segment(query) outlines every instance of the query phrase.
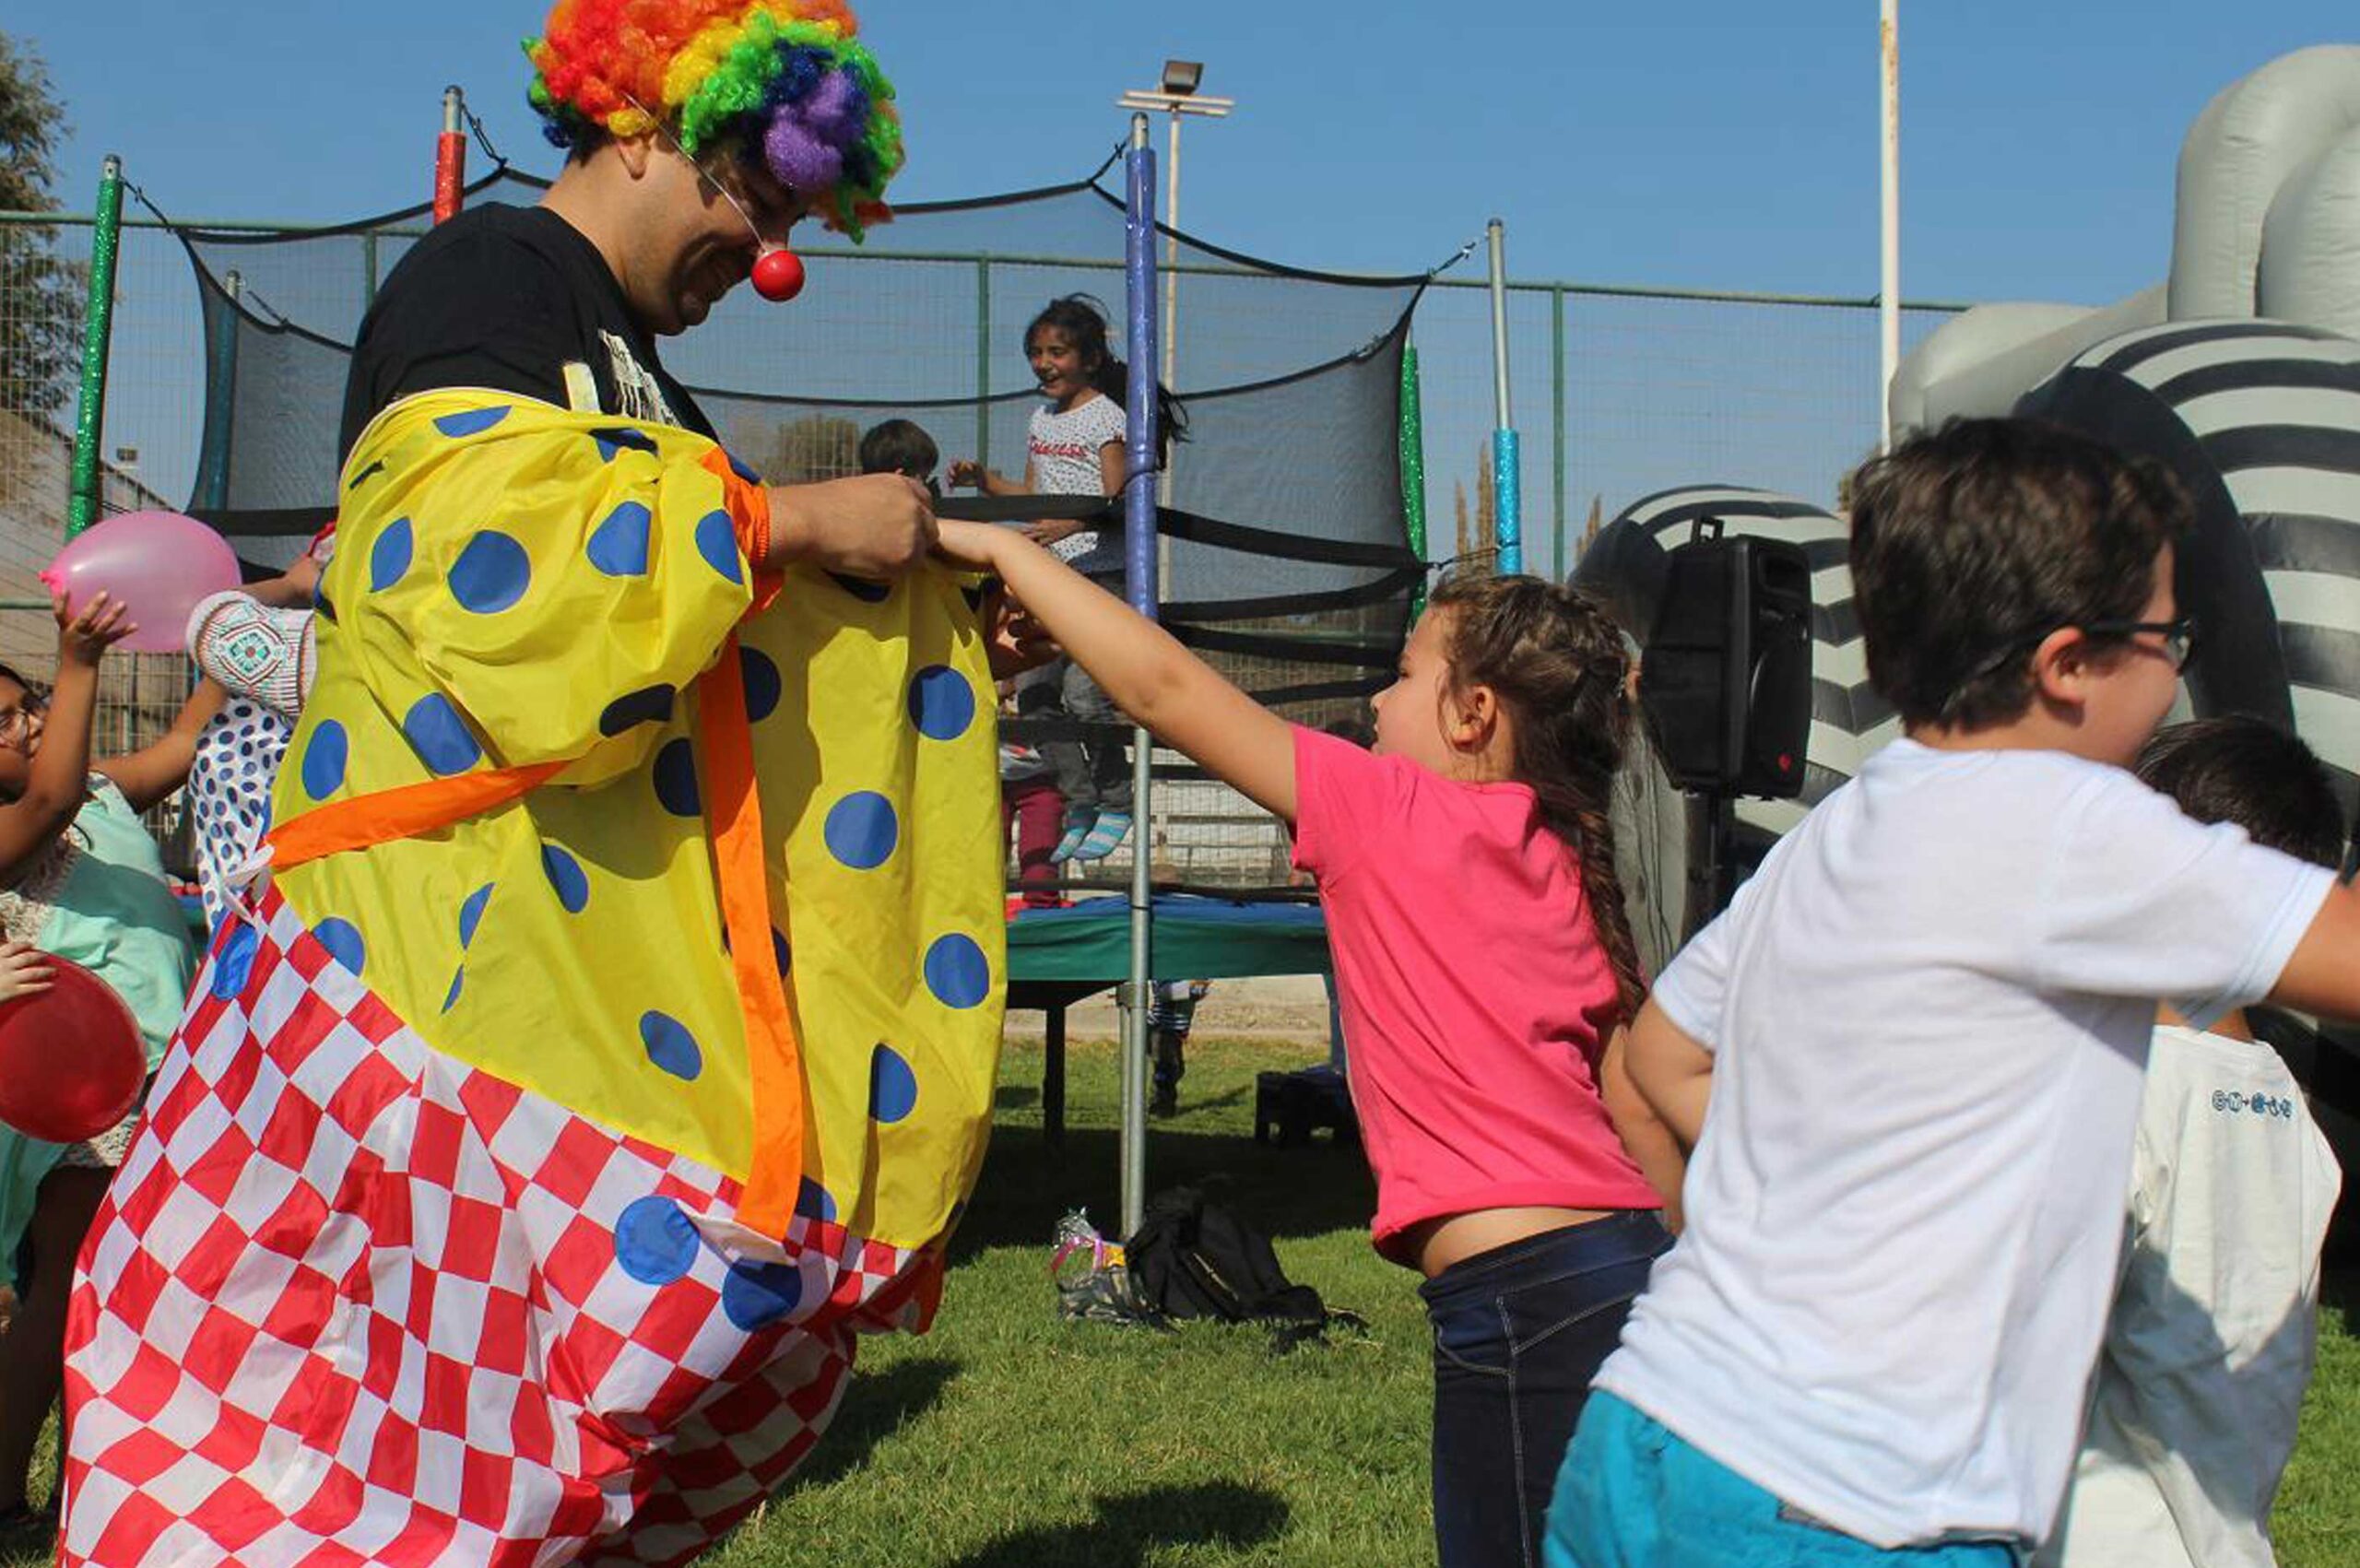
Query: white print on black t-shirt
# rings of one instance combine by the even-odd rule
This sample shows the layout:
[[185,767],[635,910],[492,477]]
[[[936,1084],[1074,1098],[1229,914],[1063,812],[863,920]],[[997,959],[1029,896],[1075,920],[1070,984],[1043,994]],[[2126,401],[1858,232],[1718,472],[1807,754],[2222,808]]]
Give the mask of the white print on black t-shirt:
[[671,425],[678,424],[669,408],[656,377],[639,363],[626,341],[603,328],[597,334],[608,356],[608,366],[619,406],[613,412],[620,417]]

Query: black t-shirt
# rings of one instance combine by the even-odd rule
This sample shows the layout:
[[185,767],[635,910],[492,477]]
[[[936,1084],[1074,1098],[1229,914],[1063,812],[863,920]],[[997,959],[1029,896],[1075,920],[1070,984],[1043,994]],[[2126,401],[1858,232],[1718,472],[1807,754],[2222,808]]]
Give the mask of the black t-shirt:
[[600,412],[673,424],[712,437],[714,431],[686,390],[663,369],[651,337],[633,322],[623,292],[595,245],[564,219],[543,208],[489,204],[464,211],[421,238],[391,272],[362,324],[352,360],[343,412],[339,453],[346,454],[377,412],[402,396],[445,387],[484,387],[574,407],[568,383],[588,379]]

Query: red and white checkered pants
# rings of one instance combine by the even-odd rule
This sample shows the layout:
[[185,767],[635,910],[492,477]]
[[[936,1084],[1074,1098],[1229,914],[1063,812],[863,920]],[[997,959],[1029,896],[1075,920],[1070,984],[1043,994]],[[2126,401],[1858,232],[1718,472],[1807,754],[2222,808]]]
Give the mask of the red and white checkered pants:
[[853,1361],[855,1334],[905,1326],[926,1312],[938,1273],[928,1256],[847,1234],[813,1188],[778,1261],[728,1255],[738,1184],[437,1053],[329,953],[276,894],[264,895],[260,927],[227,923],[202,972],[139,1131],[85,1247],[67,1327],[67,1504],[61,1562],[68,1565],[678,1563],[690,1560],[756,1507],[808,1452],[830,1420]]

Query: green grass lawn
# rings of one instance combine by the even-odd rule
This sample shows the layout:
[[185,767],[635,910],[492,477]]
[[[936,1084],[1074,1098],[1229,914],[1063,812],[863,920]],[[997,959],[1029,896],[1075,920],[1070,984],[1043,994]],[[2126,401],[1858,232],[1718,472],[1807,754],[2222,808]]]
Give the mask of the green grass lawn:
[[[1115,1217],[1115,1054],[1106,1044],[1075,1045],[1066,1144],[1051,1149],[1040,1133],[1037,1047],[1011,1046],[1002,1072],[999,1126],[975,1201],[957,1242],[941,1315],[931,1335],[869,1339],[834,1428],[803,1472],[710,1562],[747,1568],[1150,1568],[1285,1563],[1290,1568],[1386,1568],[1432,1562],[1427,1504],[1428,1340],[1410,1275],[1375,1258],[1364,1240],[1372,1190],[1357,1152],[1326,1143],[1280,1151],[1250,1141],[1254,1073],[1314,1060],[1309,1049],[1199,1041],[1192,1048],[1181,1114],[1153,1128],[1150,1190],[1184,1180],[1207,1186],[1272,1234],[1289,1274],[1369,1319],[1368,1332],[1275,1356],[1263,1331],[1192,1326],[1174,1335],[1058,1322],[1045,1265],[1056,1217],[1080,1204],[1110,1229]],[[2285,1568],[2337,1568],[2360,1562],[2360,1345],[2333,1304],[2323,1315],[2319,1363],[2275,1525]]]

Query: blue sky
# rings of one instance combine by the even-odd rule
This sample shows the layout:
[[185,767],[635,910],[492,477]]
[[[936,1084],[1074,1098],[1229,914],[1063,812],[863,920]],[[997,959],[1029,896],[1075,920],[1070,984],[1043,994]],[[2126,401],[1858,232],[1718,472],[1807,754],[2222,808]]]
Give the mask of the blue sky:
[[[1389,272],[1422,269],[1502,217],[1516,278],[1871,296],[1877,279],[1877,7],[1873,0],[1694,0],[1684,6],[1508,0],[1462,6],[1253,0],[1116,6],[1082,0],[877,0],[861,7],[867,38],[899,85],[912,155],[897,197],[953,198],[1085,173],[1123,132],[1119,90],[1151,84],[1167,54],[1205,60],[1205,89],[1240,100],[1234,117],[1186,134],[1184,227],[1245,252],[1322,268]],[[2167,262],[2176,154],[2188,126],[2213,93],[2278,53],[2342,38],[2348,12],[2311,0],[2250,6],[2211,0],[1902,0],[1905,297],[2108,302],[2161,278]],[[524,168],[553,167],[522,97],[526,73],[516,41],[538,28],[540,10],[507,0],[412,0],[392,6],[216,0],[55,2],[3,24],[42,53],[74,118],[60,201],[84,209],[101,153],[122,152],[132,176],[175,216],[327,221],[423,200],[443,84],[460,82],[500,147]],[[1635,319],[1593,311],[1574,349],[1564,510],[1577,523],[1595,495],[1609,514],[1647,489],[1693,479],[1767,484],[1821,500],[1876,435],[1873,329],[1860,314],[1699,311]],[[1440,514],[1481,461],[1490,383],[1481,297],[1441,295],[1422,310],[1432,506]],[[164,348],[161,371],[111,405],[110,438],[139,441],[159,488],[184,494],[189,354]],[[1545,531],[1551,509],[1547,300],[1526,295],[1516,315],[1517,423],[1527,429],[1527,529]]]
[[[1236,117],[1186,138],[1184,174],[1186,225],[1267,254],[1387,271],[1425,264],[1500,215],[1518,276],[1863,294],[1876,288],[1876,7],[1872,0],[1695,0],[1681,5],[1497,0],[1469,6],[1226,0],[1119,6],[1086,0],[879,0],[862,7],[867,35],[900,87],[914,155],[899,193],[926,198],[1034,183],[1083,168],[1122,130],[1115,93],[1151,81],[1168,53],[1206,60],[1206,89],[1239,99]],[[2312,0],[2239,6],[2212,0],[1911,0],[1904,5],[1905,292],[1927,297],[2112,300],[2161,276],[2178,137],[2214,90],[2277,53],[2349,31],[2348,11]],[[538,159],[516,40],[537,29],[538,10],[505,0],[409,0],[393,6],[233,0],[114,0],[22,7],[7,26],[41,51],[74,112],[65,200],[80,206],[100,154],[118,150],[150,193],[183,213],[323,219],[395,206],[422,194],[442,86],[461,82],[511,158]]]

